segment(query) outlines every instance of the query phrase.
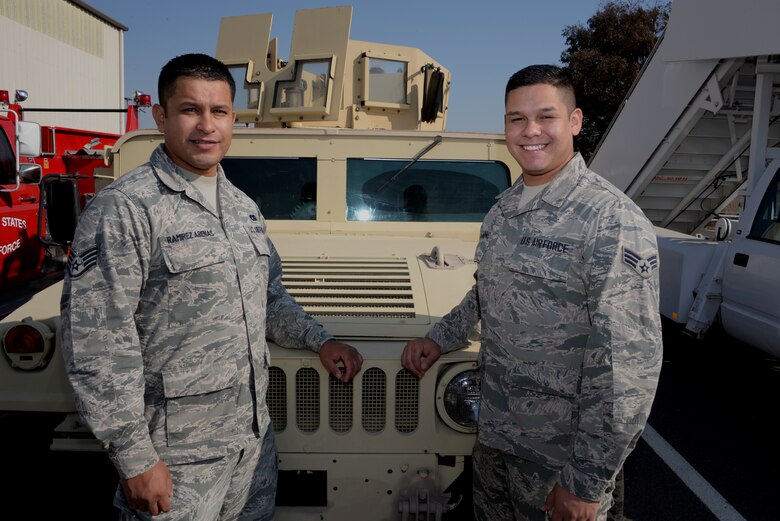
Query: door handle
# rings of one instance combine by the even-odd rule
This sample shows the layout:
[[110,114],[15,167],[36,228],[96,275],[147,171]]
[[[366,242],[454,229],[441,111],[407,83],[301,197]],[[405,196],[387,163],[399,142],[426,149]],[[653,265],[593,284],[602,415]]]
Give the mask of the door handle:
[[742,253],[737,252],[734,256],[733,263],[738,266],[745,267],[747,266],[749,258],[749,255]]

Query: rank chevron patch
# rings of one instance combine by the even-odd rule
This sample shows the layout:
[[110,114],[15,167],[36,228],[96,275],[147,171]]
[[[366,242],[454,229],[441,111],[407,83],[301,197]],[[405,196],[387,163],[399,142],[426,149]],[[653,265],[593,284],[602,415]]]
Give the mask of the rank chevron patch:
[[67,267],[69,275],[73,279],[77,278],[83,275],[84,273],[97,264],[97,247],[93,247],[77,255],[71,250],[68,260]]
[[658,268],[658,256],[655,254],[647,258],[645,258],[633,251],[624,247],[623,250],[623,262],[630,267],[645,279],[651,276],[653,271]]

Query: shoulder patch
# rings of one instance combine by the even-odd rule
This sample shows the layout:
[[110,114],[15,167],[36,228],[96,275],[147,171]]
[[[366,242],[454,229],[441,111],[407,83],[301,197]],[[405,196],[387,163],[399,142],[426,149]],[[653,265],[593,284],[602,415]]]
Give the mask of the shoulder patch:
[[623,262],[631,268],[643,278],[647,278],[651,276],[653,271],[655,271],[658,267],[658,256],[655,254],[647,258],[645,258],[633,251],[624,247],[622,256]]
[[93,247],[77,255],[72,249],[68,258],[67,265],[68,273],[72,279],[79,278],[92,268],[97,264],[97,247]]

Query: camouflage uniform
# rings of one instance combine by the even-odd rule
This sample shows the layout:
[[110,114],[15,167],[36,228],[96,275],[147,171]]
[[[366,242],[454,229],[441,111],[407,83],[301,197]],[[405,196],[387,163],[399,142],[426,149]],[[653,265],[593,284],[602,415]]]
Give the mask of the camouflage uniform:
[[606,501],[615,475],[643,431],[654,396],[662,359],[660,316],[658,309],[657,245],[652,225],[628,197],[587,168],[578,154],[550,183],[541,194],[524,207],[517,205],[524,183],[517,183],[504,192],[485,218],[475,256],[478,263],[477,283],[461,302],[426,335],[438,343],[445,352],[467,345],[467,334],[481,318],[482,342],[481,352],[482,390],[478,442],[511,456],[557,470],[560,485],[583,499]]
[[148,162],[101,191],[81,216],[68,265],[61,306],[63,355],[80,414],[104,446],[122,479],[145,473],[161,458],[169,466],[224,458],[261,443],[270,422],[265,400],[269,359],[266,336],[283,346],[317,350],[331,336],[296,304],[281,284],[281,262],[266,233],[266,225],[255,203],[227,180],[219,166],[218,181],[221,217],[208,208],[205,198],[179,173],[160,145]]

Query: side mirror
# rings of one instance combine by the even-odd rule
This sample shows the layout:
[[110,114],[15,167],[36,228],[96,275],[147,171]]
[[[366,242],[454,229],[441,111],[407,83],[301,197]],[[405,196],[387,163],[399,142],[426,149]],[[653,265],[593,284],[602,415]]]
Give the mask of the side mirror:
[[439,69],[430,64],[423,67],[424,76],[424,86],[423,101],[421,109],[421,121],[428,123],[432,123],[436,121],[439,112],[442,112],[442,107],[444,96],[444,86],[445,74]]
[[40,124],[36,123],[23,121],[19,121],[17,125],[19,146],[18,155],[23,156],[28,156],[39,157],[42,155],[41,134]]
[[[49,175],[44,177],[41,183],[41,195],[38,224],[39,240],[46,245],[61,246],[70,244],[74,238],[76,226],[80,213],[80,203],[78,187],[75,179],[62,176]],[[46,231],[43,227],[43,218],[44,214],[46,218]]]
[[721,217],[716,221],[716,225],[715,236],[716,241],[723,241],[727,239],[732,235],[733,231],[733,227],[732,222],[729,218]]
[[19,174],[22,181],[29,184],[37,184],[41,182],[42,176],[42,169],[41,165],[34,163],[21,163],[20,165]]

